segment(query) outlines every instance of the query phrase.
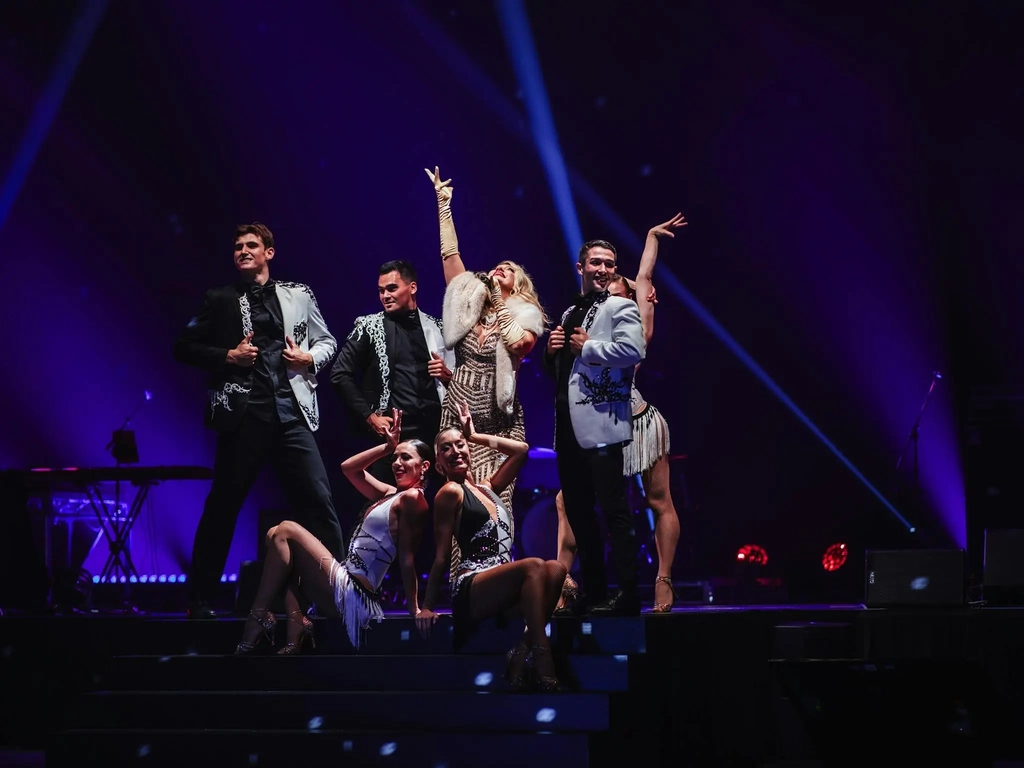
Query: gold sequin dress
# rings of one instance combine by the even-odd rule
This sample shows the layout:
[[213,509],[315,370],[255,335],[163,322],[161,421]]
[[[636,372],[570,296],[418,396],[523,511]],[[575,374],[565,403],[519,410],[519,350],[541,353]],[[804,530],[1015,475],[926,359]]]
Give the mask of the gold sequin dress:
[[[458,403],[468,403],[475,430],[480,433],[504,437],[525,442],[523,410],[517,394],[514,398],[511,415],[507,414],[498,407],[496,396],[496,349],[501,340],[496,321],[485,329],[482,342],[477,327],[470,331],[455,345],[456,365],[442,405],[441,428],[460,427]],[[484,445],[470,445],[474,478],[480,483],[489,479],[508,456],[495,449]],[[499,495],[510,515],[514,535],[514,522],[512,500],[515,485],[514,481]]]

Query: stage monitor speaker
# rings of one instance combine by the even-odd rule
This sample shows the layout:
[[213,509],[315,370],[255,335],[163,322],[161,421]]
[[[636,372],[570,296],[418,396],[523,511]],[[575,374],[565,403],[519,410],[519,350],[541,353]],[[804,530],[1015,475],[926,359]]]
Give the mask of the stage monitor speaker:
[[866,575],[865,604],[869,607],[952,606],[964,604],[965,578],[964,550],[923,550],[867,550],[866,555]]
[[1024,543],[1024,529],[984,529],[984,598],[989,604],[1012,605],[1024,605],[1024,560],[1020,557]]

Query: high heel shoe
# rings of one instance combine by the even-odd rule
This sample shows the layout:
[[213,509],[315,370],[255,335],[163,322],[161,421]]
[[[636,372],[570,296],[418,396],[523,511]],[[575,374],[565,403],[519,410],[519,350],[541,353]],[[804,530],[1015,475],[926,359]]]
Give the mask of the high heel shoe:
[[677,594],[670,578],[671,577],[661,576],[656,578],[655,583],[655,588],[659,582],[668,585],[672,595],[673,602],[665,603],[661,603],[655,602],[652,609],[653,613],[670,613],[675,599],[677,599]]
[[546,693],[557,693],[567,691],[566,687],[554,676],[541,675],[538,671],[536,665],[537,659],[546,655],[550,659],[551,652],[549,647],[535,645],[530,648],[527,658],[527,668],[535,690]]
[[[298,622],[301,626],[300,632],[295,642],[289,642],[278,651],[276,655],[296,655],[301,653],[304,645],[308,641],[312,650],[316,650],[316,643],[314,631],[314,625],[312,621],[304,615],[302,611],[297,610],[288,614],[288,622]],[[292,618],[295,616],[299,618]]]
[[524,689],[528,681],[528,670],[529,648],[520,641],[515,647],[507,652],[504,677],[514,691],[519,691]]
[[567,572],[562,589],[562,595],[564,602],[564,607],[572,607],[579,600],[581,593],[577,582]]
[[[262,628],[262,633],[257,635],[255,641],[240,641],[236,647],[235,655],[247,655],[253,653],[265,637],[271,649],[275,644],[276,619],[271,611],[267,609],[252,609],[249,614],[248,621],[256,621]],[[262,617],[257,615],[256,611],[262,611]]]

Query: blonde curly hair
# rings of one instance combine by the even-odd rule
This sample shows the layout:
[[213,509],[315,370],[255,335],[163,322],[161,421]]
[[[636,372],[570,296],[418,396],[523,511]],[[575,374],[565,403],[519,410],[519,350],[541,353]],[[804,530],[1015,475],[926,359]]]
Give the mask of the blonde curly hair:
[[[540,302],[532,279],[528,272],[519,264],[510,260],[502,260],[487,274],[492,274],[494,270],[503,265],[510,267],[514,273],[514,284],[509,296],[518,298],[532,304],[537,307],[541,314],[545,325],[550,321]],[[485,306],[490,306],[488,301]]]

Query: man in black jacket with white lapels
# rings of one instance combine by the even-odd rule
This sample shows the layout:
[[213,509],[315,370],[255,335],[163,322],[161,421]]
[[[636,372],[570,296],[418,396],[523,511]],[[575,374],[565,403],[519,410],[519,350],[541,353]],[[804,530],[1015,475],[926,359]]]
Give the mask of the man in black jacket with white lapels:
[[[445,348],[440,321],[418,309],[417,271],[408,261],[388,261],[379,268],[378,292],[384,311],[356,318],[353,328],[341,349],[330,375],[331,382],[350,414],[356,435],[375,442],[383,442],[392,409],[402,410],[402,440],[419,439],[432,446],[440,423],[441,405],[455,362],[453,352]],[[392,482],[389,456],[371,466],[370,472],[384,482]]]
[[189,618],[213,618],[210,602],[226,562],[238,514],[265,461],[269,458],[290,500],[296,520],[309,529],[339,560],[343,559],[343,537],[333,503],[329,479],[313,434],[319,425],[315,375],[331,360],[337,349],[336,339],[329,333],[311,289],[305,284],[271,281],[268,267],[275,254],[273,235],[266,226],[256,223],[236,228],[233,261],[242,278],[234,284],[208,291],[201,311],[190,322],[174,346],[175,359],[209,372],[205,421],[218,435],[213,481],[195,537],[190,575]]

